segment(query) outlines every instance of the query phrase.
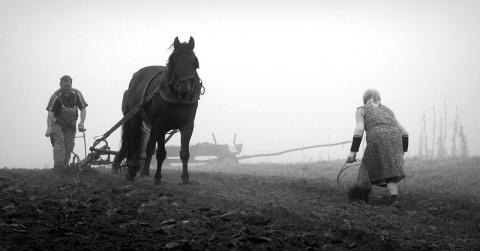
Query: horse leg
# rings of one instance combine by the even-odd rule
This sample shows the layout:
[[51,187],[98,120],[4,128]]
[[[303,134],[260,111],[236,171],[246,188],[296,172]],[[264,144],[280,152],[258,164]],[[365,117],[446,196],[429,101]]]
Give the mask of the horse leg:
[[112,170],[111,170],[113,174],[118,174],[118,169],[119,171],[122,161],[126,158],[126,154],[125,151],[121,149],[118,154],[114,157],[114,160],[112,166]]
[[129,181],[134,181],[136,175],[140,167],[140,164],[139,157],[132,157],[128,162],[128,168],[126,174],[126,179]]
[[193,122],[192,124],[180,129],[181,137],[181,143],[180,158],[182,162],[183,170],[181,177],[183,184],[187,184],[190,182],[188,170],[188,163],[190,155],[189,150],[189,144],[193,131]]
[[[150,170],[151,153],[149,157],[148,150],[151,139],[151,129],[147,128],[147,127],[143,121],[142,126],[142,144],[141,148],[140,167],[140,176],[143,177],[148,176],[149,178]],[[153,151],[150,152],[153,153]]]
[[156,185],[160,185],[161,179],[161,171],[162,165],[167,155],[165,147],[165,134],[157,131],[157,137],[158,147],[156,155],[157,163],[157,167],[156,172],[154,177],[155,179],[155,183]]
[[141,120],[135,117],[130,120],[130,125],[131,130],[127,131],[128,135],[130,141],[127,147],[127,157],[128,169],[126,173],[126,179],[129,181],[134,181],[136,175],[140,167],[140,160],[142,139]]
[[150,132],[148,143],[147,142],[145,153],[146,151],[145,162],[142,171],[141,175],[144,176],[150,177],[150,165],[152,156],[155,150],[156,138],[156,136],[154,131],[153,128]]

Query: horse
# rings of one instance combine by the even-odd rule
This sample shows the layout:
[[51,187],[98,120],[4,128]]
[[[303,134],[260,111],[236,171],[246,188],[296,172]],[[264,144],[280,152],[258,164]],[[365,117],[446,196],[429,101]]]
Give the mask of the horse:
[[[194,122],[200,96],[203,92],[204,88],[197,72],[200,63],[194,52],[195,42],[192,37],[186,42],[181,43],[177,36],[172,44],[173,50],[165,66],[151,66],[145,67],[133,74],[128,90],[124,94],[122,110],[125,115],[135,107],[144,102],[140,110],[124,123],[122,128],[121,147],[119,152],[114,161],[113,168],[118,169],[124,158],[128,166],[126,174],[126,179],[133,182],[136,175],[141,168],[141,175],[150,176],[150,162],[155,150],[155,143],[159,146],[156,154],[157,166],[155,177],[155,184],[160,184],[162,164],[166,158],[165,141],[165,136],[169,131],[179,129],[181,136],[180,158],[183,166],[181,177],[183,184],[188,184],[190,180],[188,171],[189,145],[194,128]],[[141,158],[141,151],[147,152],[145,159]],[[150,130],[150,135],[144,132]],[[154,97],[149,100],[145,97]]]

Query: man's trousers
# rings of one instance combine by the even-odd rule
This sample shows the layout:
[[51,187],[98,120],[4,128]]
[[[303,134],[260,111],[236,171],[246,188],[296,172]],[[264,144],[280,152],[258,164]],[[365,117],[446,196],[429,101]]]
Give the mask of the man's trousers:
[[63,126],[58,122],[53,124],[52,129],[52,136],[54,140],[53,147],[54,168],[64,168],[68,166],[72,151],[74,150],[76,130],[73,128],[62,129]]

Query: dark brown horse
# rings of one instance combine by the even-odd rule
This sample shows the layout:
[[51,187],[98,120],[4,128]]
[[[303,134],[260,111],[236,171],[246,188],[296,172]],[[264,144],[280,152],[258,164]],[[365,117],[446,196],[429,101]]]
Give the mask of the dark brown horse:
[[[165,134],[171,130],[179,129],[181,136],[181,145],[180,156],[183,166],[183,171],[181,177],[183,183],[189,183],[188,163],[189,157],[189,144],[194,128],[194,123],[199,97],[204,89],[196,70],[199,66],[199,62],[194,52],[194,40],[191,36],[188,43],[180,43],[177,36],[173,44],[173,51],[168,60],[166,67],[160,66],[150,66],[141,69],[133,75],[127,91],[124,95],[124,103],[122,107],[124,114],[128,113],[131,109],[144,101],[145,97],[153,94],[154,97],[143,105],[142,109],[123,124],[122,137],[122,143],[119,155],[115,159],[113,167],[118,168],[125,157],[128,165],[126,176],[127,180],[133,181],[138,171],[142,168],[142,174],[149,176],[149,170],[151,158],[155,150],[155,144],[158,143],[157,157],[157,169],[155,175],[155,184],[159,184],[161,180],[161,170],[162,164],[166,157],[165,142]],[[145,130],[141,130],[143,126],[151,129],[148,144],[145,138]],[[146,161],[140,161],[142,148],[146,153]]]

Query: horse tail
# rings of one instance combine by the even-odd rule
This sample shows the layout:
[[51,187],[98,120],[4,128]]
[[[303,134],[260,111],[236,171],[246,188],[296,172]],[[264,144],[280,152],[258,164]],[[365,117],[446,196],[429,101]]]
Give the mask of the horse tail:
[[[142,120],[141,116],[137,113],[131,118],[127,120],[122,128],[121,149],[128,162],[135,161],[139,161],[142,147],[142,131],[141,126]],[[124,103],[130,103],[129,101],[135,98],[133,93],[135,93],[135,88],[138,88],[138,83],[142,80],[142,76],[141,71],[137,71],[137,72],[133,74],[132,78],[129,84],[129,87],[126,93],[124,93]],[[124,110],[125,114],[129,112],[131,108],[126,105],[122,105],[122,110]],[[137,166],[139,163],[128,163],[129,166]]]
[[[112,167],[116,169],[120,168],[122,161],[126,158],[128,162],[135,157],[135,154],[140,153],[141,149],[141,136],[142,136],[140,127],[136,124],[141,124],[141,120],[138,115],[134,115],[133,117],[129,119],[122,125],[121,134],[121,139],[119,153],[115,158]],[[130,99],[132,99],[132,93],[134,93],[134,89],[138,83],[141,79],[141,75],[138,71],[133,74],[129,84],[128,89],[124,92],[122,101],[122,105],[121,109],[124,116],[130,112],[131,108],[129,105]],[[130,165],[129,163],[126,165]]]

